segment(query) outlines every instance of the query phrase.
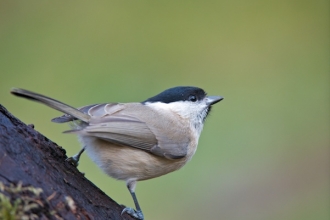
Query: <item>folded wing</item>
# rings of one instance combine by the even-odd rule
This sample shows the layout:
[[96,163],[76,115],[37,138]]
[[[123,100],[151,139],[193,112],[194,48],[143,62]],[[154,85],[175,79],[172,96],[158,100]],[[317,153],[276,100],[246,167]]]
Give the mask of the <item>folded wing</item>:
[[[106,141],[120,145],[133,147],[142,150],[146,151],[152,154],[170,159],[179,159],[185,157],[187,153],[187,148],[190,140],[186,137],[182,137],[175,133],[175,134],[171,136],[172,123],[174,122],[160,115],[139,103],[129,104],[117,104],[113,103],[91,106],[89,106],[88,113],[91,117],[90,124],[82,129],[68,131],[88,136],[100,138]],[[149,118],[154,118],[159,121],[157,123]],[[142,114],[137,114],[141,111],[145,112]]]

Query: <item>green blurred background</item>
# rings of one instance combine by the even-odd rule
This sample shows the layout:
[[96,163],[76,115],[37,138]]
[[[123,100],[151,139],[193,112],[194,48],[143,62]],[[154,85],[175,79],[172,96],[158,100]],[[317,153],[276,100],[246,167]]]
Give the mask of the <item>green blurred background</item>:
[[[35,129],[66,149],[70,156],[81,148],[75,136],[62,134],[68,127],[51,123],[50,119],[60,114],[55,111],[35,103],[13,97],[9,93],[10,87],[20,87],[45,94],[77,107],[92,103],[141,101],[167,88],[179,85],[192,85],[202,87],[211,95],[222,95],[226,99],[215,106],[204,128],[196,155],[182,170],[160,178],[138,183],[137,194],[146,218],[160,220],[175,219],[278,220],[330,219],[330,96],[329,86],[330,78],[330,33],[329,0],[303,1],[285,0],[271,1],[75,1],[2,1],[0,3],[0,103],[24,122],[35,124]],[[119,203],[134,206],[124,183],[107,177],[84,154],[78,168],[93,182]]]

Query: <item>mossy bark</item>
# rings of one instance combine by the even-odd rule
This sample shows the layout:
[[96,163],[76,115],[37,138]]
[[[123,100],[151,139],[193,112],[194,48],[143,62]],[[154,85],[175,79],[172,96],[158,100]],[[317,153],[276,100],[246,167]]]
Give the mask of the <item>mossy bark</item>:
[[111,219],[115,220],[120,219],[134,219],[125,213],[122,217],[121,212],[124,207],[119,205],[87,179],[72,165],[64,160],[67,159],[65,150],[39,133],[31,126],[26,125],[11,114],[0,104],[0,215],[6,215],[11,216],[11,212],[15,213],[17,219]]

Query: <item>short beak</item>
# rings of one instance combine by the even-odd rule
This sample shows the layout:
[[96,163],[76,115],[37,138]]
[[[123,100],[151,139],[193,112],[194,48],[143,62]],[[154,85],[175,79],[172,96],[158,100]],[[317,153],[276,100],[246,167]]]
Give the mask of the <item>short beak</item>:
[[215,103],[219,102],[224,99],[223,97],[219,96],[207,96],[206,99],[206,104],[210,106],[210,105],[217,104]]

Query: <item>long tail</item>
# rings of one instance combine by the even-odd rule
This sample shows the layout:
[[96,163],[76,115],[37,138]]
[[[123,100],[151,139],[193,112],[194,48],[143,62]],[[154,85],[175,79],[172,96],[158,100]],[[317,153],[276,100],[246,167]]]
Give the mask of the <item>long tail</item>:
[[71,115],[76,118],[80,120],[85,122],[89,122],[90,116],[81,112],[75,108],[56,100],[27,90],[16,88],[12,88],[11,91],[12,94],[18,96],[18,97],[22,97],[30,100],[39,102],[44,104],[52,108],[62,112],[66,114]]

